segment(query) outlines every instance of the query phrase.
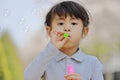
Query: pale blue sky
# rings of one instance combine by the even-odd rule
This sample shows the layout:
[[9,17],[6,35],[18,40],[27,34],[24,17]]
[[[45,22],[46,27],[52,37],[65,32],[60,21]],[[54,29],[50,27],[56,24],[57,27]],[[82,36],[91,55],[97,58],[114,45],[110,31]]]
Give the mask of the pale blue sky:
[[[46,1],[44,0],[0,0],[0,31],[1,29],[0,33],[1,32],[5,30],[8,30],[9,31],[12,38],[17,45],[20,45],[23,41],[25,39],[23,39],[25,35],[27,32],[31,32],[35,30],[40,28],[41,24],[42,26],[44,21],[44,16],[45,14],[43,13],[46,13],[48,7],[49,8],[51,5],[51,3],[46,3]],[[43,6],[44,4],[44,8]],[[45,11],[42,11],[43,10]]]

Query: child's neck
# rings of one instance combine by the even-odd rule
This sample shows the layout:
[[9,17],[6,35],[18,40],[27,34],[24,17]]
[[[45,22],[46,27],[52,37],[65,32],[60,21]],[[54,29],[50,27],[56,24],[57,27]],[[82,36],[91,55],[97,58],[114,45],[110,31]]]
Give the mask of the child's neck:
[[78,47],[77,45],[76,47],[72,48],[74,47],[70,48],[63,48],[59,50],[61,51],[67,55],[70,56],[72,56],[76,51],[77,53]]

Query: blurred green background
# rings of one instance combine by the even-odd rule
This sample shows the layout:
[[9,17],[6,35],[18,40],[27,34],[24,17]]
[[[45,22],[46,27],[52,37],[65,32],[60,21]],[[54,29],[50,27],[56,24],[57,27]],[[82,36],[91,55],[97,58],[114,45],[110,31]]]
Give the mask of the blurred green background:
[[23,80],[23,67],[20,59],[17,53],[16,48],[14,44],[11,40],[11,38],[10,38],[8,33],[7,32],[3,33],[3,34],[0,39],[0,80]]

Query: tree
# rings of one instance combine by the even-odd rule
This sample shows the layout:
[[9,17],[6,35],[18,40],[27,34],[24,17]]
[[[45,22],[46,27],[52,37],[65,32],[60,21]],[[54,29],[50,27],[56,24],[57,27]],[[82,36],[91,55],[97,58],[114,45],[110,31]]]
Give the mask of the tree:
[[23,80],[23,71],[20,59],[19,59],[16,49],[9,36],[7,32],[5,32],[0,39],[0,80]]

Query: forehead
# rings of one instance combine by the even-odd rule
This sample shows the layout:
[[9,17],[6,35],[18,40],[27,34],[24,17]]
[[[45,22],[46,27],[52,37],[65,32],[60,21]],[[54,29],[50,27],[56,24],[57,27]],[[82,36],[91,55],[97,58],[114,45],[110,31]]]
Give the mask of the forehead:
[[55,15],[53,18],[53,20],[63,20],[67,19],[74,20],[82,20],[79,18],[75,18],[77,17],[71,16],[70,15],[64,16],[65,15],[61,16]]

